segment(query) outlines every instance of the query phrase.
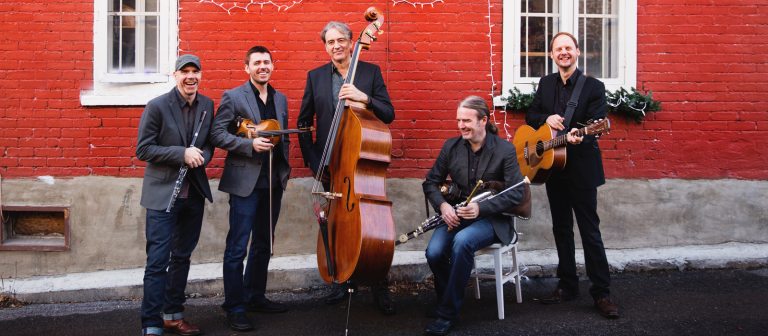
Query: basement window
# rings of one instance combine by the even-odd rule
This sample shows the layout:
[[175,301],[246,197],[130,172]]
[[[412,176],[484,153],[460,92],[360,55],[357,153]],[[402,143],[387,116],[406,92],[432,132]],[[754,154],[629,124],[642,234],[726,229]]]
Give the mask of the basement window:
[[64,251],[69,250],[70,235],[69,218],[69,207],[2,206],[2,218],[0,230],[0,251]]

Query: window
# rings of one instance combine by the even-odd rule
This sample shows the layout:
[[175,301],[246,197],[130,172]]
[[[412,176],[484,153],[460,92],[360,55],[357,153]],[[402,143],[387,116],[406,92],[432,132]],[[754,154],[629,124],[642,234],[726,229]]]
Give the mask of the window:
[[172,73],[178,45],[177,1],[145,0],[110,0],[94,2],[94,77],[93,89],[81,92],[81,105],[143,105],[156,96],[171,88],[174,84]]
[[629,88],[636,85],[636,27],[637,5],[635,0],[505,0],[504,4],[503,59],[503,95],[506,95],[514,86],[523,92],[530,92],[533,84],[537,84],[540,77],[556,71],[556,67],[549,57],[549,43],[553,35],[560,31],[570,32],[577,36],[581,52],[578,67],[587,74],[600,79],[605,83],[608,90],[615,90],[621,87]]

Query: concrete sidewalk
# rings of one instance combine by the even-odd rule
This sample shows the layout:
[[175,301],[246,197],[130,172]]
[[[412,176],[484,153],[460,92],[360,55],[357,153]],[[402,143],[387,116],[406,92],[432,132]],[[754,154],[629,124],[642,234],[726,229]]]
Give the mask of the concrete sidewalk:
[[[768,244],[727,243],[716,245],[703,245],[661,248],[619,249],[608,249],[606,253],[613,273],[665,270],[739,268],[764,267],[768,265]],[[0,293],[13,296],[22,301],[33,303],[64,302],[87,302],[142,297],[143,268],[129,269],[16,279],[3,279],[0,283]],[[308,255],[280,257],[272,258],[267,290],[283,290],[316,287],[324,284],[318,275],[315,254]],[[396,251],[389,279],[396,281],[422,282],[431,275],[422,251]],[[194,295],[214,295],[224,292],[221,276],[222,263],[194,264],[190,272],[187,292]],[[556,250],[519,251],[521,269],[525,275],[533,277],[549,277],[555,275],[557,263]],[[489,269],[493,266],[490,256],[481,256],[477,266],[482,269]],[[582,250],[577,250],[577,261],[583,260]]]

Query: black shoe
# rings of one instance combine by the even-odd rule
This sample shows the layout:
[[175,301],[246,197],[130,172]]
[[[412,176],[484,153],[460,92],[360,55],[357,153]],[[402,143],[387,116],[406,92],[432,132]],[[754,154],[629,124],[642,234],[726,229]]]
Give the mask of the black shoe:
[[373,298],[376,305],[379,311],[384,315],[392,315],[396,314],[396,310],[395,305],[391,298],[389,294],[389,290],[387,286],[376,286],[371,289],[373,294]]
[[554,292],[550,296],[538,299],[540,303],[545,304],[557,304],[565,302],[574,300],[578,298],[578,293],[571,293],[564,290],[560,288],[556,288]]
[[[324,297],[324,301],[326,305],[334,305],[339,303],[343,301],[348,297],[350,285],[346,283],[341,284],[336,284],[332,285],[332,288],[330,293]],[[355,290],[355,285],[351,287]]]
[[272,313],[279,313],[288,312],[288,307],[281,303],[272,301],[266,298],[261,300],[250,304],[246,307],[247,311],[251,312]]
[[437,318],[437,319],[428,325],[427,326],[424,331],[426,335],[433,335],[440,336],[447,335],[453,326],[453,321],[441,318]]
[[253,324],[244,312],[232,312],[227,314],[227,321],[230,328],[235,331],[249,331],[254,329]]

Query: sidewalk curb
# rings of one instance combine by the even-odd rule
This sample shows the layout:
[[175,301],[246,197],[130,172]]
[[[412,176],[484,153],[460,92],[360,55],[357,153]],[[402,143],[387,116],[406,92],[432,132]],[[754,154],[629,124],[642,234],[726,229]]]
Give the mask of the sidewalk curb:
[[[142,296],[143,268],[117,270],[15,279],[3,279],[0,283],[0,293],[31,303],[74,302],[85,302],[122,299],[136,299]],[[742,268],[755,268],[768,266],[768,244],[727,243],[716,245],[705,245],[659,248],[619,249],[606,249],[612,273],[666,270]],[[277,257],[271,259],[267,290],[291,290],[325,286],[317,273],[315,254],[309,255]],[[396,251],[389,277],[391,281],[422,282],[432,276],[422,251]],[[193,264],[190,271],[187,293],[194,295],[214,295],[223,293],[223,283],[221,277],[221,263]],[[552,277],[556,275],[557,255],[554,249],[518,252],[522,272],[528,277]],[[485,270],[493,268],[490,255],[478,256],[478,268]],[[582,250],[577,250],[577,262],[583,261]],[[578,266],[583,275],[583,263]]]

